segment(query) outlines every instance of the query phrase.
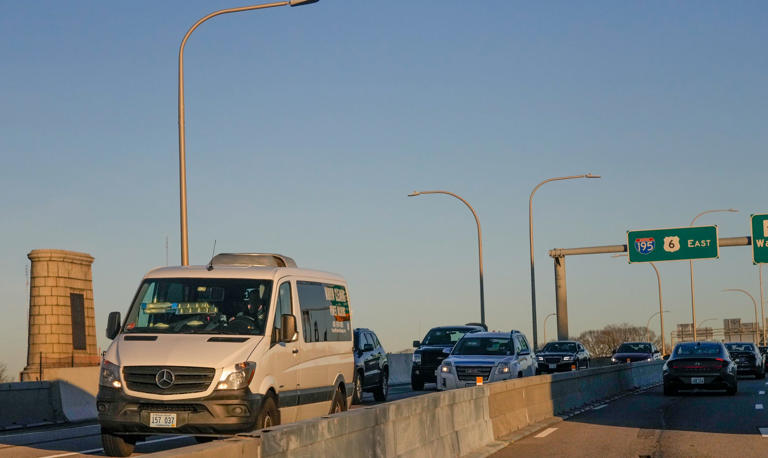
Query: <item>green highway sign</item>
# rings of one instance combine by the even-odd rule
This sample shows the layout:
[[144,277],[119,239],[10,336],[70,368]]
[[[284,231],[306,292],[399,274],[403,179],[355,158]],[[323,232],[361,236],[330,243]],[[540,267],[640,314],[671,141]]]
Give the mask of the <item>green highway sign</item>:
[[753,263],[757,264],[762,263],[768,263],[768,214],[753,214],[751,218],[753,256]]
[[627,231],[627,247],[629,262],[650,262],[718,258],[719,254],[718,231],[717,226],[697,226],[689,227],[632,231]]

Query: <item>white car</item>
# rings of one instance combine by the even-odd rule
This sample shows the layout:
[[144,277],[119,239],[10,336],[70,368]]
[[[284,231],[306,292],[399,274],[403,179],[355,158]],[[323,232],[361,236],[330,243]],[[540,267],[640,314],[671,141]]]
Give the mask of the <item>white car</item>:
[[535,375],[535,359],[525,336],[517,330],[509,333],[495,332],[480,332],[467,334],[456,343],[437,371],[437,390],[447,390],[520,377]]
[[112,312],[108,320],[107,337],[113,340],[103,357],[96,404],[105,454],[112,456],[129,456],[137,440],[151,434],[190,434],[205,440],[213,435],[238,433],[346,410],[353,393],[353,337],[346,281],[338,275],[298,268],[291,258],[270,254],[218,254],[208,265],[157,268],[145,275],[123,322],[119,312]]

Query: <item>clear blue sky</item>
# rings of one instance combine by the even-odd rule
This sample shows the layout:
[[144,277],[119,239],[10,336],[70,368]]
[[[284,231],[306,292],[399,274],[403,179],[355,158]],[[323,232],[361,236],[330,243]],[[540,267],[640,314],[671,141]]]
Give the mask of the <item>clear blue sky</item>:
[[[186,52],[187,129],[191,262],[206,263],[216,238],[218,251],[264,251],[288,254],[302,266],[342,273],[349,280],[354,324],[375,329],[388,350],[401,351],[433,325],[479,321],[475,225],[469,212],[456,200],[443,196],[405,197],[413,189],[446,189],[464,196],[477,210],[485,232],[486,317],[492,329],[518,328],[531,336],[527,203],[531,188],[548,177],[594,172],[604,179],[545,184],[534,200],[539,317],[554,311],[553,268],[547,249],[623,243],[625,230],[687,225],[700,210],[735,207],[742,212],[701,217],[700,224],[719,224],[722,237],[748,234],[748,214],[768,211],[767,191],[768,7],[765,2],[581,2],[355,1],[325,0],[313,5],[223,16],[203,25],[190,39]],[[27,308],[24,270],[27,252],[38,247],[77,250],[93,254],[97,331],[103,348],[106,317],[111,310],[125,311],[140,279],[147,269],[165,263],[165,236],[169,236],[171,263],[179,260],[176,98],[176,59],[180,39],[191,24],[211,10],[244,4],[228,1],[46,2],[4,2],[0,8],[0,178],[0,286],[4,294],[0,324],[0,361],[16,374],[26,363]],[[657,308],[655,278],[650,268],[601,255],[567,259],[571,334],[624,321],[642,325]],[[758,295],[758,277],[748,247],[722,249],[721,260],[696,262],[698,319],[753,316],[750,300],[719,292],[724,288],[745,288]],[[691,320],[687,263],[666,263],[661,268],[669,326]]]

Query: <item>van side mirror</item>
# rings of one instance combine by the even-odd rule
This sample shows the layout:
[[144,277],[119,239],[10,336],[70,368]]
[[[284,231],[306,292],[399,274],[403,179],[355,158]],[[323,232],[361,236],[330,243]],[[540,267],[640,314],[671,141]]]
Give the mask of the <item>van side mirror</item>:
[[414,340],[413,343],[413,347],[415,348],[419,348],[421,345],[421,341],[418,340]]
[[111,340],[112,340],[119,334],[121,322],[121,316],[120,312],[110,312],[108,316],[108,321],[106,331],[106,337]]
[[296,325],[296,319],[294,315],[290,314],[282,314],[281,317],[280,340],[282,342],[291,342],[297,339]]

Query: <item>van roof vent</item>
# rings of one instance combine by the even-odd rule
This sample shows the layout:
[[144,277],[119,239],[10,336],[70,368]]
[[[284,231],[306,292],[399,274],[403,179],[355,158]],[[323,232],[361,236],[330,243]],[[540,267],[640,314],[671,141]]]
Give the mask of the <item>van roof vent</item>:
[[266,253],[220,253],[212,258],[209,265],[214,266],[218,265],[251,266],[291,267],[297,267],[296,263],[292,258],[278,254]]

